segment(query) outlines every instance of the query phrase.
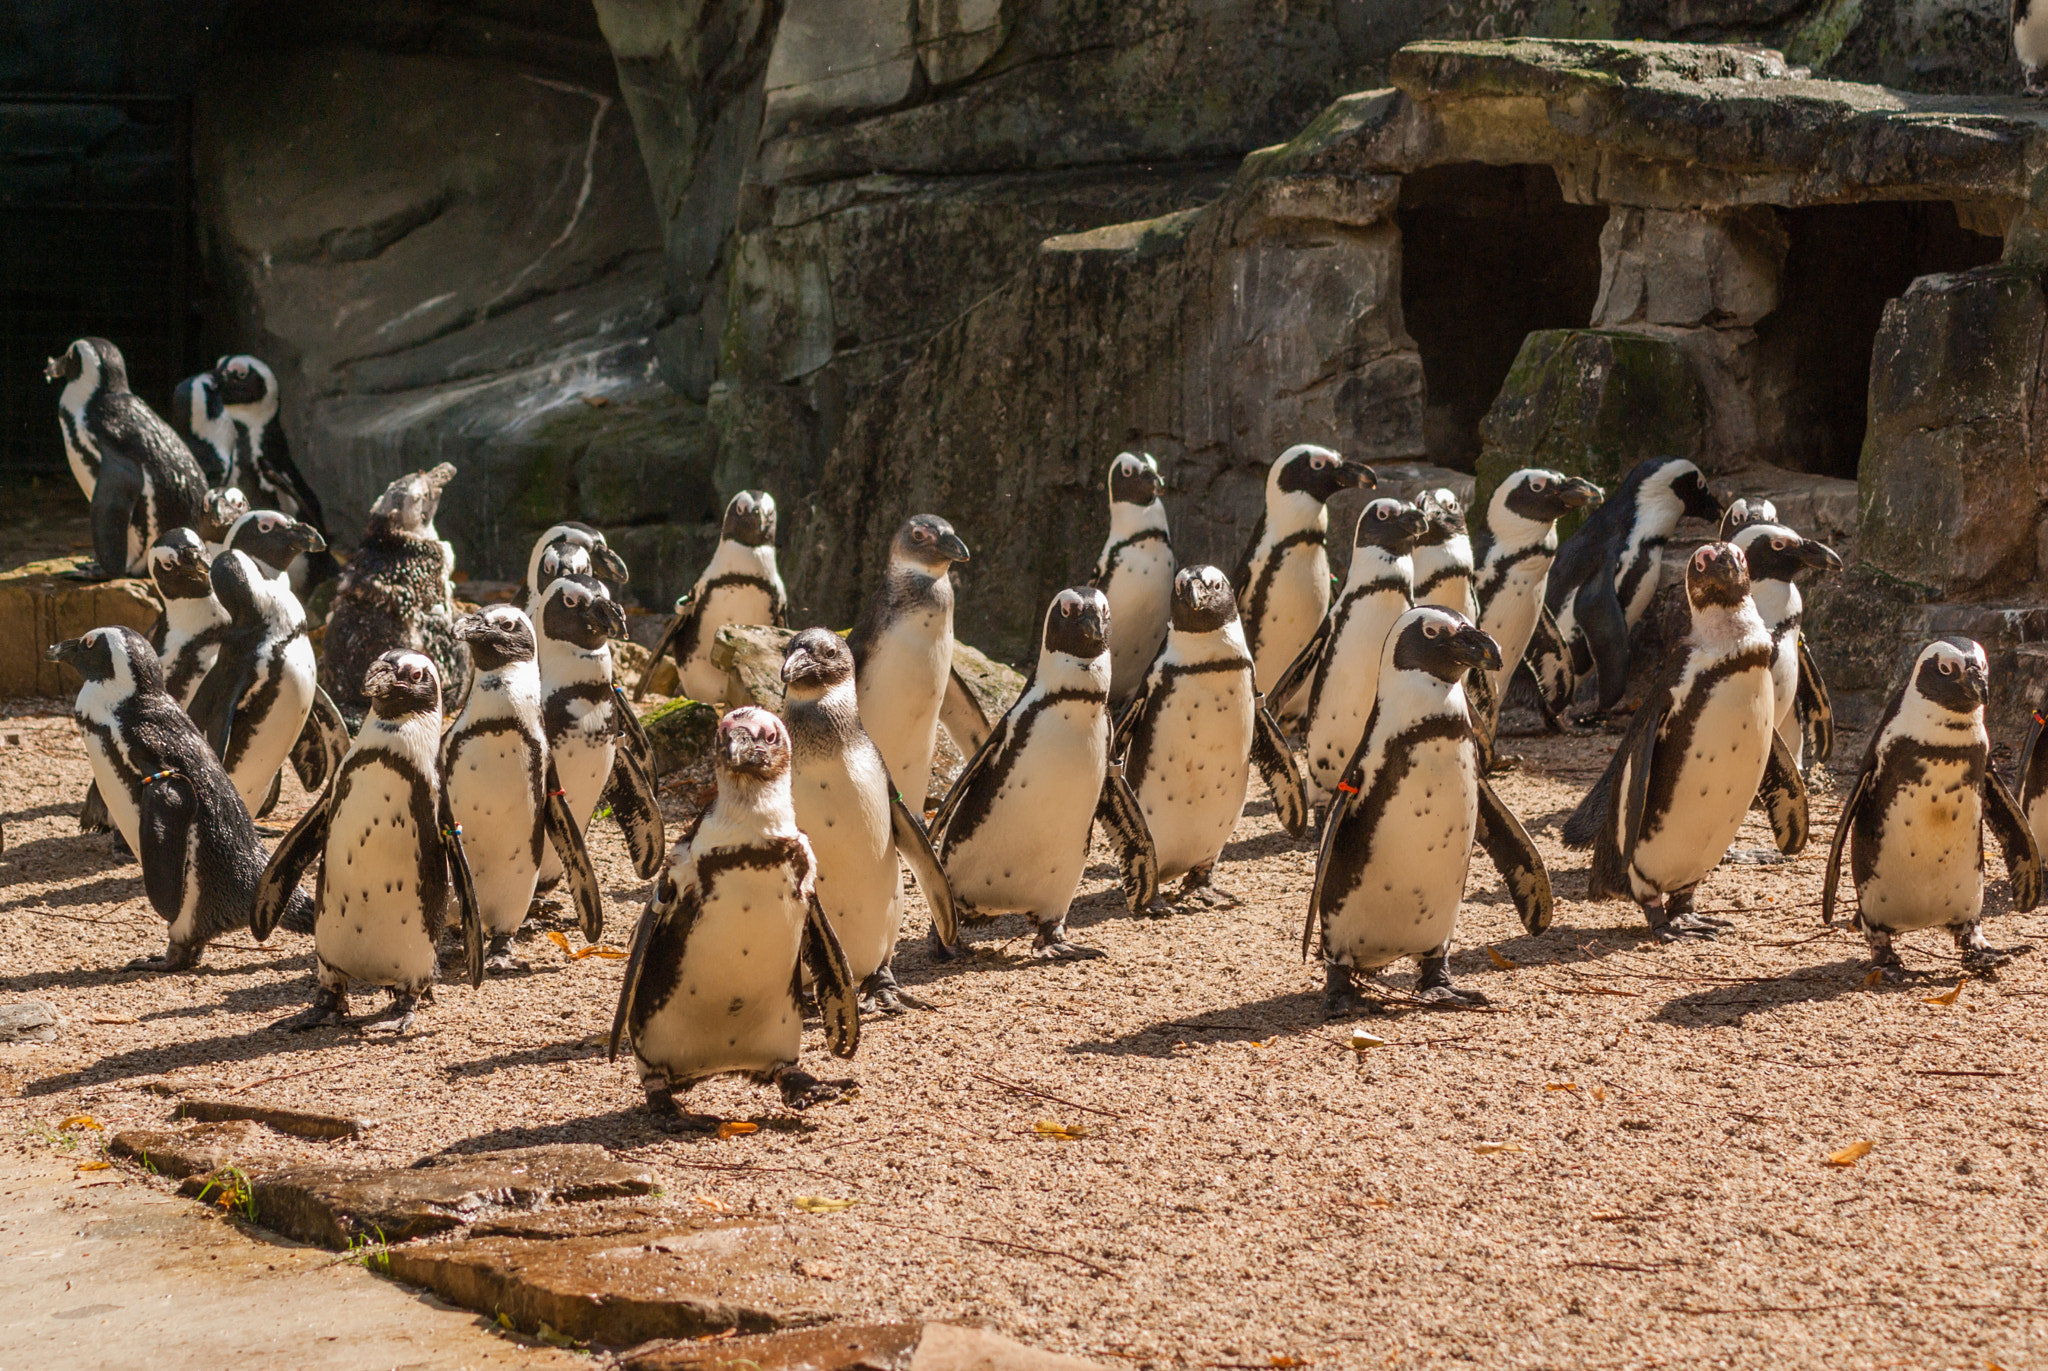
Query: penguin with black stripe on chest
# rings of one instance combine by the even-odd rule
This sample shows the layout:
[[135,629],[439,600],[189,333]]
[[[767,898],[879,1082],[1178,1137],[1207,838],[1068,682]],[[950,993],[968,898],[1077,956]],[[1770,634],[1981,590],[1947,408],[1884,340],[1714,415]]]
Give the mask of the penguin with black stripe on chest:
[[[110,798],[109,816],[139,860],[148,901],[169,927],[164,955],[131,962],[131,968],[176,971],[196,966],[210,940],[245,926],[266,857],[249,813],[204,737],[165,689],[161,663],[146,641],[130,629],[99,628],[50,648],[49,659],[71,666],[84,680],[73,710],[100,795]],[[280,920],[295,931],[311,931],[311,905],[301,893],[278,911]]]
[[356,988],[387,987],[394,997],[387,1011],[355,1024],[367,1030],[404,1034],[437,976],[439,936],[453,919],[461,925],[466,975],[473,988],[483,979],[483,939],[470,863],[440,780],[441,687],[432,658],[415,651],[395,648],[370,665],[363,687],[373,706],[334,780],[275,849],[258,885],[251,928],[259,941],[266,939],[308,868],[318,862],[314,901],[316,995],[312,1007],[271,1026],[291,1033],[348,1023],[348,996]]
[[1806,763],[1807,734],[1814,734],[1814,761],[1825,762],[1832,753],[1834,729],[1831,701],[1825,682],[1803,636],[1803,599],[1795,578],[1804,570],[1840,571],[1844,562],[1832,549],[1777,523],[1773,509],[1768,516],[1750,519],[1734,518],[1736,511],[1732,506],[1729,519],[1724,519],[1722,537],[1742,550],[1751,573],[1752,596],[1772,640],[1772,665],[1776,710],[1776,729],[1802,770]]
[[863,725],[884,757],[897,790],[921,812],[929,790],[938,723],[950,690],[957,688],[952,663],[955,593],[949,573],[952,565],[969,561],[969,549],[946,520],[932,514],[913,515],[894,535],[880,586],[868,597],[847,640],[856,661],[855,683]]
[[1462,683],[1470,671],[1500,668],[1498,646],[1463,615],[1439,606],[1416,606],[1397,620],[1383,646],[1377,697],[1366,733],[1345,770],[1325,825],[1303,936],[1303,955],[1318,931],[1326,971],[1325,1016],[1338,1017],[1369,1007],[1357,997],[1354,977],[1411,957],[1419,965],[1414,998],[1450,1009],[1486,1003],[1483,996],[1453,987],[1446,966],[1476,840],[1500,869],[1526,928],[1534,934],[1548,927],[1554,906],[1548,874],[1528,834],[1487,785]]
[[1546,469],[1526,468],[1509,474],[1489,499],[1473,586],[1479,608],[1478,625],[1501,647],[1503,669],[1489,674],[1494,710],[1486,722],[1489,731],[1496,724],[1499,700],[1509,681],[1524,660],[1544,610],[1545,594],[1552,563],[1558,550],[1557,521],[1574,510],[1598,503],[1604,494],[1595,483]]
[[1472,590],[1475,577],[1474,557],[1463,504],[1451,489],[1441,487],[1423,492],[1416,503],[1427,523],[1412,552],[1415,605],[1429,604],[1451,609],[1476,622],[1477,608]]
[[799,1111],[842,1097],[856,1082],[820,1079],[801,1069],[804,972],[815,988],[829,1050],[841,1059],[854,1057],[861,1037],[856,990],[833,928],[817,897],[814,850],[797,823],[791,791],[791,744],[787,728],[770,712],[746,705],[721,718],[714,746],[717,798],[671,853],[636,928],[609,1042],[613,1061],[623,1039],[629,1042],[649,1111],[669,1131],[709,1131],[719,1127],[716,1117],[678,1112],[677,1097],[702,1080],[735,1073],[777,1087],[786,1106]]
[[1567,846],[1593,848],[1588,899],[1631,898],[1642,907],[1651,928],[1665,940],[1714,937],[1720,924],[1693,914],[1694,890],[1725,854],[1754,798],[1764,803],[1779,850],[1789,856],[1801,850],[1807,837],[1807,791],[1790,753],[1777,733],[1770,637],[1749,593],[1749,577],[1743,553],[1731,543],[1709,543],[1696,550],[1687,564],[1686,587],[1692,617],[1688,636],[1669,653],[1662,677],[1633,717],[1608,767],[1563,825]]
[[[610,548],[603,532],[588,524],[576,521],[562,521],[543,531],[536,539],[530,551],[526,575],[510,604],[530,615],[544,588],[568,568],[561,555],[568,548],[580,549],[585,556],[585,565],[575,569],[576,574],[592,575],[611,586],[626,585],[630,578],[629,568],[618,553]],[[549,553],[557,554],[551,563]]]
[[149,556],[150,577],[165,607],[157,629],[161,638],[153,644],[163,665],[166,691],[183,707],[187,706],[218,654],[221,636],[231,619],[213,593],[210,575],[211,557],[198,532],[182,527],[167,531],[152,545]]
[[210,373],[200,373],[178,383],[173,392],[172,402],[166,417],[171,427],[185,443],[210,487],[217,489],[232,484],[236,454],[235,425],[227,416]]
[[[1847,843],[1858,906],[1853,922],[1869,944],[1874,968],[1884,976],[1904,971],[1893,940],[1906,932],[1937,927],[1949,931],[1967,969],[1981,971],[2005,961],[2011,952],[1990,947],[1981,932],[1984,887],[1983,832],[1987,824],[2000,841],[2017,913],[2035,908],[2041,896],[2041,853],[2027,814],[1990,765],[1990,744],[1985,724],[1989,669],[1981,645],[1967,639],[1937,640],[1922,647],[1874,732],[1859,775],[1839,817],[1823,880],[1822,923],[1833,927],[1843,847]],[[2023,763],[2022,795],[2030,781]]]
[[[246,353],[220,357],[205,377],[231,431],[233,455],[230,482],[247,492],[254,506],[282,511],[316,528],[331,547],[333,538],[318,496],[292,459],[282,421],[280,390],[274,373],[262,360]],[[339,564],[328,547],[307,554],[289,569],[295,591],[301,595],[338,573]]]
[[650,659],[651,664],[671,652],[678,666],[680,694],[696,700],[723,703],[731,689],[727,672],[712,663],[710,655],[719,630],[734,623],[785,627],[788,601],[776,561],[777,507],[771,495],[762,491],[741,491],[732,498],[724,512],[720,540],[712,559],[687,593],[676,601],[675,613]]
[[1272,688],[1326,618],[1330,602],[1331,576],[1325,543],[1328,522],[1327,501],[1342,490],[1378,485],[1373,469],[1323,447],[1303,443],[1287,449],[1268,468],[1263,511],[1232,580],[1255,664],[1255,688],[1268,697],[1273,712],[1284,721],[1297,716],[1297,700],[1274,697]]
[[1107,476],[1110,529],[1089,583],[1104,592],[1110,609],[1112,668],[1110,696],[1113,707],[1122,704],[1143,685],[1148,669],[1167,636],[1174,594],[1176,565],[1162,494],[1164,484],[1152,455],[1123,452],[1110,463]]

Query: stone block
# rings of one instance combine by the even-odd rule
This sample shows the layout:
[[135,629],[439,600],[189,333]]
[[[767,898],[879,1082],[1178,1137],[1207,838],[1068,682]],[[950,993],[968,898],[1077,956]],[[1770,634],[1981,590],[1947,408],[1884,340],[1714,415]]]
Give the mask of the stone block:
[[729,674],[727,705],[751,704],[779,713],[783,706],[784,689],[780,673],[788,642],[796,635],[797,630],[758,625],[726,625],[720,628],[710,652],[711,663]]
[[1769,206],[1750,206],[1732,210],[1659,210],[1614,206],[1601,233],[1602,280],[1591,323],[1596,329],[1638,324],[1689,326],[1753,325],[1778,306],[1779,277],[1790,240]]
[[663,1341],[629,1349],[619,1357],[622,1371],[714,1371],[742,1363],[767,1371],[1089,1371],[1100,1364],[1027,1346],[988,1329],[943,1323],[906,1322],[883,1324],[840,1324],[732,1339],[716,1343]]
[[56,1040],[62,1019],[52,1006],[38,1001],[21,1001],[0,1005],[0,1043],[31,1042],[47,1042]]
[[173,1113],[175,1118],[213,1122],[248,1121],[263,1124],[280,1132],[318,1140],[332,1140],[362,1137],[373,1125],[362,1119],[264,1105],[256,1102],[194,1098],[182,1101]]
[[73,671],[47,659],[48,647],[99,627],[125,625],[147,636],[161,611],[153,588],[146,580],[125,578],[94,584],[64,579],[64,574],[90,558],[74,557],[30,563],[0,574],[0,699],[75,696],[82,682]]
[[132,1159],[147,1170],[172,1179],[209,1176],[227,1166],[259,1159],[266,1150],[255,1124],[245,1121],[199,1124],[181,1129],[130,1129],[113,1135],[106,1144],[110,1155]]
[[917,53],[928,81],[935,86],[950,86],[971,77],[999,51],[1011,31],[1016,5],[1005,0],[917,0]]
[[767,64],[764,126],[771,133],[794,123],[838,119],[899,104],[912,94],[918,79],[918,57],[914,40],[915,0],[788,0]]
[[709,756],[720,714],[715,705],[686,699],[676,699],[643,716],[642,721],[653,747],[655,767],[657,777],[701,766]]

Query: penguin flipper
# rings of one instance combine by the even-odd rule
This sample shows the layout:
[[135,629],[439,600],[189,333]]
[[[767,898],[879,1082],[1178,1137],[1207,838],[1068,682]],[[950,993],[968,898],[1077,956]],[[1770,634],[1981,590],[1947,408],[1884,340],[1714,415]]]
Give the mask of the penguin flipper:
[[950,667],[941,703],[940,720],[962,754],[971,754],[986,741],[993,729],[978,699],[967,685],[956,665]]
[[2044,792],[2048,792],[2048,749],[2040,746],[2044,731],[2048,731],[2048,722],[2039,707],[2029,709],[2032,720],[2021,754],[2016,777],[2017,798],[2023,813],[2029,812]]
[[274,850],[257,884],[251,914],[251,931],[259,942],[266,939],[286,913],[305,871],[322,855],[328,831],[329,812],[335,787],[325,789]]
[[[608,1061],[615,1061],[628,1019],[654,930],[662,920],[655,899],[651,899],[638,917],[608,1043]],[[696,891],[693,885],[684,895],[695,906]]]
[[1840,808],[1824,872],[1821,906],[1821,921],[1824,927],[1848,926],[1838,925],[1834,917],[1834,909],[1839,892],[1840,862],[1844,847],[1862,807],[1871,794],[1875,772],[1874,756],[1865,763],[1852,791]]
[[1541,856],[1526,829],[1481,774],[1477,782],[1478,810],[1477,844],[1487,853],[1503,880],[1526,930],[1533,935],[1548,930],[1554,915],[1554,898],[1551,880]]
[[614,765],[604,794],[632,854],[637,873],[644,879],[652,879],[661,869],[667,855],[663,839],[663,821],[654,785],[640,761],[629,748],[621,747],[615,750]]
[[898,853],[917,879],[932,913],[934,928],[944,946],[951,950],[958,944],[959,926],[954,894],[922,823],[899,794],[894,793],[892,787],[891,810],[892,833]]
[[1159,866],[1154,843],[1140,806],[1127,781],[1123,762],[1111,761],[1108,765],[1094,818],[1104,825],[1112,845],[1118,850],[1123,889],[1129,909],[1142,910],[1158,897]]
[[95,558],[105,579],[130,575],[128,541],[137,502],[144,496],[144,483],[141,468],[125,456],[109,451],[103,454],[101,468],[91,502],[91,520]]
[[1309,808],[1304,779],[1280,725],[1267,707],[1264,696],[1256,696],[1251,759],[1265,783],[1273,800],[1277,817],[1283,829],[1291,838],[1300,839],[1308,832]]
[[1315,671],[1320,663],[1331,634],[1332,616],[1326,613],[1305,645],[1275,681],[1272,689],[1266,693],[1268,699],[1284,706]]
[[1539,709],[1547,726],[1554,731],[1560,727],[1560,715],[1576,692],[1577,679],[1562,631],[1547,604],[1539,613],[1530,643],[1524,654],[1524,665],[1530,674],[1534,685]]
[[1620,703],[1626,691],[1629,662],[1629,627],[1611,575],[1604,571],[1582,585],[1574,598],[1573,607],[1580,640],[1590,652],[1598,681],[1598,709],[1604,713]]
[[481,985],[484,977],[484,933],[471,865],[468,860],[460,826],[454,817],[446,789],[442,787],[439,804],[439,823],[441,828],[446,862],[451,878],[461,926],[466,978],[473,989]]
[[600,889],[583,837],[568,808],[555,763],[550,755],[545,766],[543,821],[545,832],[562,864],[572,898],[579,912],[581,930],[587,943],[594,944],[602,937],[604,915]]
[[858,993],[838,938],[812,889],[807,901],[802,959],[811,972],[829,1052],[841,1058],[853,1058],[858,1048],[860,1035]]
[[1835,737],[1835,723],[1830,694],[1823,676],[1802,632],[1798,638],[1798,669],[1795,710],[1802,727],[1808,731],[1814,762],[1826,762],[1832,754]]
[[82,833],[104,833],[112,828],[113,824],[103,796],[95,780],[90,785],[79,810],[79,828]]
[[1650,778],[1655,761],[1657,736],[1672,701],[1668,689],[1654,697],[1654,702],[1638,710],[1606,771],[1567,821],[1563,833],[1568,845],[1593,847],[1593,855],[1589,870],[1588,899],[1595,900],[1630,897],[1629,860],[1640,834]]
[[[1348,821],[1359,800],[1361,774],[1355,753],[1339,780],[1333,801],[1324,816],[1321,841],[1301,939],[1301,956],[1307,961],[1312,934],[1323,933],[1322,898],[1326,877],[1338,835]],[[1370,736],[1373,719],[1369,717],[1366,736]]]
[[199,878],[197,870],[188,870],[189,841],[196,808],[196,795],[189,779],[175,773],[145,786],[139,802],[138,849],[136,856],[142,868],[145,890],[151,905],[169,923],[176,923],[184,898],[186,880]]
[[305,725],[290,752],[291,764],[302,785],[308,792],[318,792],[336,772],[352,741],[348,727],[337,706],[325,690],[316,686],[314,701]]
[[650,738],[622,688],[614,682],[611,688],[623,742],[632,748],[643,770],[651,776],[654,771],[654,755]]
[[1809,822],[1809,799],[1807,789],[1796,762],[1782,737],[1774,729],[1769,732],[1770,754],[1758,792],[1770,821],[1779,851],[1792,856],[1802,850],[1808,838]]
[[1472,717],[1481,746],[1482,761],[1485,770],[1490,770],[1492,746],[1497,726],[1500,705],[1493,683],[1492,673],[1476,668],[1467,673],[1464,683],[1469,713]]
[[238,706],[254,684],[257,670],[257,650],[265,634],[262,623],[231,628],[222,638],[220,650],[194,694],[188,713],[218,757],[225,765]]
[[2010,790],[1988,765],[1981,786],[1984,818],[1998,839],[2010,879],[2014,912],[2028,912],[2039,904],[2042,892],[2042,866],[2039,848],[2024,814]]
[[1013,712],[1005,715],[987,740],[972,755],[950,787],[929,828],[930,839],[934,850],[943,853],[950,825],[979,774],[995,758],[1001,755],[1008,741]]
[[[631,698],[636,702],[644,698],[653,669],[674,646],[687,620],[694,622],[695,608],[679,610],[672,617],[651,652],[647,669],[643,672]],[[679,671],[682,663],[678,658],[677,665]]]

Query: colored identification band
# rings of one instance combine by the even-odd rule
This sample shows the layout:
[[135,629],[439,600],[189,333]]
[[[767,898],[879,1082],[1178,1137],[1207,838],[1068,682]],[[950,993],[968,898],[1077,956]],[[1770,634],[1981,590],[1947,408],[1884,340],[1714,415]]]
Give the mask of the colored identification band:
[[1359,793],[1359,788],[1344,781],[1340,781],[1336,788],[1341,792],[1354,795]]
[[565,797],[566,793],[565,789],[553,789],[546,792],[549,797]]
[[442,828],[442,836],[450,838],[459,838],[463,833],[462,827],[458,822],[451,826]]
[[2048,717],[2045,717],[2039,710],[2031,711],[2033,720],[2037,725],[2048,726]]
[[145,785],[150,785],[182,774],[173,769],[165,769],[143,777],[141,783]]

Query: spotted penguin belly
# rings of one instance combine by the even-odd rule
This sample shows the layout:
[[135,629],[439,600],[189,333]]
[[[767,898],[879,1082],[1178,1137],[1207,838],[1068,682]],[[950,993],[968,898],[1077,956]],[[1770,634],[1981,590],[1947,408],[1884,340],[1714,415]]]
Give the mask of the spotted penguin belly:
[[1971,784],[1968,765],[1923,761],[1924,779],[1904,786],[1882,816],[1881,839],[1873,845],[1860,824],[1851,831],[1852,870],[1870,873],[1856,882],[1861,916],[1867,924],[1886,931],[1900,932],[1933,927],[1959,927],[1978,921],[1983,903],[1982,794]]
[[532,901],[539,871],[532,838],[538,826],[530,761],[533,742],[518,733],[494,732],[466,738],[452,755],[445,779],[452,813],[463,828],[462,841],[473,875],[482,925],[489,936],[509,935],[519,930]]
[[773,600],[766,590],[750,585],[728,585],[713,591],[700,612],[695,647],[681,671],[681,690],[691,699],[724,702],[731,693],[730,678],[724,670],[712,664],[710,654],[719,629],[732,624],[766,625],[773,621]]
[[888,961],[897,940],[904,901],[890,811],[883,800],[889,780],[879,765],[857,783],[840,756],[801,759],[792,786],[797,826],[811,841],[816,864],[816,887],[819,901],[838,937],[856,985]]
[[1168,632],[1175,564],[1173,554],[1163,541],[1152,541],[1124,549],[1104,591],[1110,608],[1112,675],[1110,690],[1112,699],[1122,699],[1139,687]]
[[[1691,888],[1718,864],[1736,835],[1761,782],[1768,756],[1775,707],[1766,666],[1732,675],[1716,685],[1698,718],[1683,757],[1668,813],[1646,814],[1631,859],[1631,883],[1637,899]],[[1655,765],[1671,765],[1668,744],[1661,743]]]
[[[1467,877],[1472,839],[1477,818],[1475,754],[1469,740],[1434,738],[1415,746],[1409,774],[1400,782],[1369,839],[1370,846],[1357,881],[1325,919],[1325,946],[1328,959],[1356,969],[1375,970],[1401,959],[1424,956],[1445,945],[1452,936]],[[1346,832],[1339,841],[1368,841],[1365,835]]]
[[855,680],[862,724],[885,760],[895,787],[915,806],[928,792],[940,709],[951,664],[950,614],[936,607],[914,608],[879,635],[868,661]]
[[1155,846],[1161,880],[1173,879],[1218,858],[1243,809],[1250,779],[1249,755],[1254,721],[1253,704],[1240,672],[1207,678],[1230,683],[1226,689],[1200,686],[1201,676],[1176,681],[1153,724],[1154,734],[1143,777],[1137,777],[1137,797]]
[[1377,696],[1377,684],[1386,637],[1407,606],[1406,596],[1391,593],[1366,596],[1349,614],[1335,640],[1328,647],[1323,686],[1308,724],[1306,778],[1312,803],[1319,804],[1329,796],[1361,742]]
[[[661,1074],[677,1085],[723,1073],[760,1071],[798,1060],[803,1016],[792,995],[804,918],[786,867],[768,868],[728,870],[718,876],[713,890],[686,937],[675,983],[643,1023],[633,1046],[644,1077]],[[684,936],[672,926],[662,936]],[[642,995],[659,988],[642,985]]]
[[315,950],[322,965],[354,985],[416,989],[434,981],[437,960],[419,885],[420,831],[415,821],[412,781],[386,766],[371,764],[353,768],[330,816],[315,929]]
[[[1294,660],[1320,624],[1329,606],[1329,575],[1327,558],[1320,545],[1308,549],[1290,548],[1271,580],[1264,606],[1255,658],[1255,679],[1258,691],[1266,693]],[[1284,705],[1298,706],[1305,697],[1305,689],[1290,702],[1268,701],[1277,710]]]
[[[568,808],[580,831],[586,834],[613,768],[616,744],[607,722],[600,718],[592,718],[588,705],[579,719],[586,721],[571,728],[550,749]],[[562,865],[551,844],[543,848],[539,879],[550,885],[561,878]]]
[[981,916],[1028,910],[1045,922],[1065,915],[1086,866],[1090,835],[1107,759],[1106,722],[1097,715],[1091,726],[1076,719],[1066,705],[1041,713],[1025,745],[1025,752],[1002,781],[986,818],[964,842],[947,842],[944,865],[957,897]]

